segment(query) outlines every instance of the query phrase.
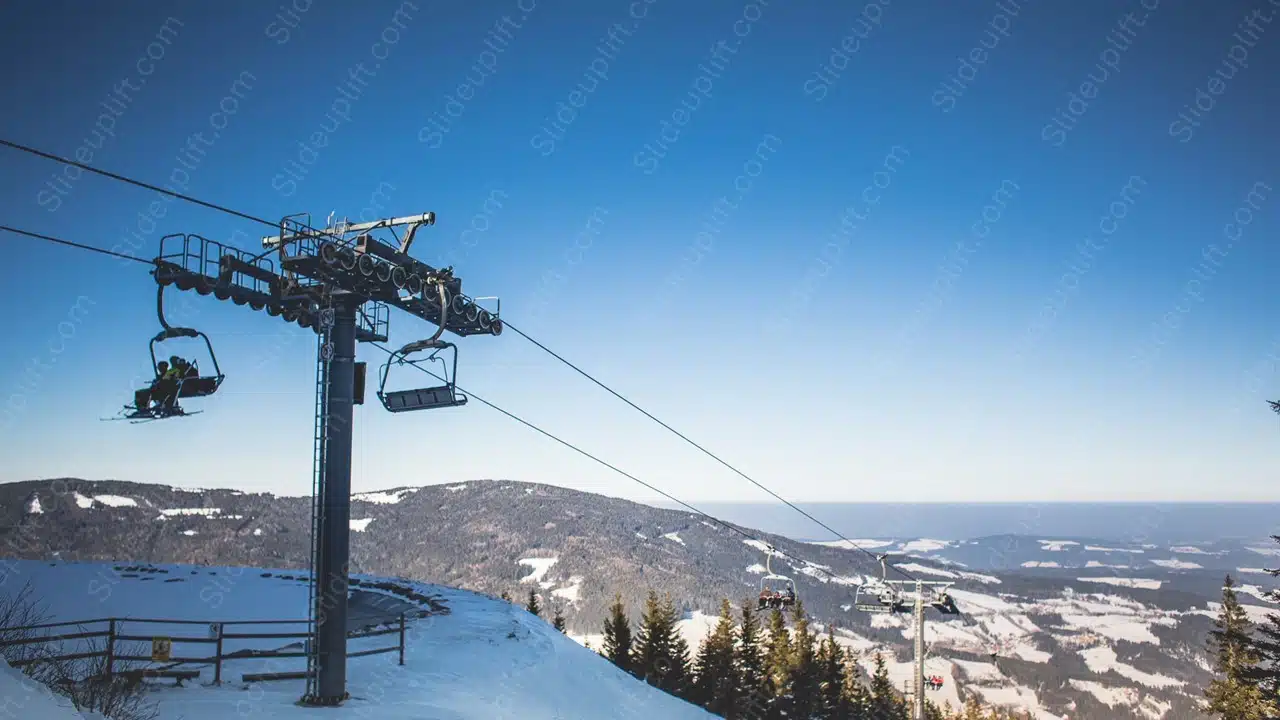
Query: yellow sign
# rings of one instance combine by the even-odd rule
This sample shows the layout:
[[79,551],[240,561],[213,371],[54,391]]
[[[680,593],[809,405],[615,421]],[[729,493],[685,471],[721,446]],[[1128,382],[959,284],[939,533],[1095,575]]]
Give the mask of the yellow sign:
[[169,662],[171,654],[171,639],[163,637],[154,637],[152,641],[152,651],[151,656],[153,661],[160,662]]

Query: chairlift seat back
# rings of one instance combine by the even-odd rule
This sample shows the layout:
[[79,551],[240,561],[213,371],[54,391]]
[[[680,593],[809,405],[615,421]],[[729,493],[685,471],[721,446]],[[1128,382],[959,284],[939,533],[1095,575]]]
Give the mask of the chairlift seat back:
[[220,376],[209,376],[207,377],[194,377],[183,380],[180,386],[178,396],[180,398],[206,397],[215,393],[224,377]]

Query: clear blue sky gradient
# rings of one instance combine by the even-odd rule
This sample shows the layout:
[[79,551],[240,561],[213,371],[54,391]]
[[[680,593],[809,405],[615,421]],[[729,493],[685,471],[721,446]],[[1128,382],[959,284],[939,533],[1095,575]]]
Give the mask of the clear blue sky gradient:
[[[11,34],[0,52],[9,85],[0,136],[178,189],[258,216],[439,214],[414,251],[423,261],[453,264],[471,295],[501,295],[507,318],[770,486],[795,500],[1277,500],[1273,461],[1280,423],[1262,401],[1280,394],[1280,330],[1274,295],[1280,183],[1275,114],[1280,102],[1280,0],[1247,3],[1129,2],[872,3],[490,0],[443,5],[393,2],[195,3],[126,6],[45,1],[8,3],[0,13]],[[156,293],[144,266],[6,235],[0,285],[9,320],[0,360],[0,481],[66,475],[305,494],[310,483],[315,338],[308,331],[207,296],[171,294],[175,318],[210,334],[229,379],[194,418],[138,426],[98,421],[118,411],[146,367]],[[689,501],[769,498],[510,333],[461,341],[460,384]],[[358,411],[355,489],[488,478],[540,481],[639,499],[652,494],[481,406],[393,417],[373,399]],[[0,149],[0,223],[152,257],[162,234],[189,232],[254,248],[266,228],[179,201],[152,207],[153,193]],[[430,332],[421,320],[393,317],[393,344]]]

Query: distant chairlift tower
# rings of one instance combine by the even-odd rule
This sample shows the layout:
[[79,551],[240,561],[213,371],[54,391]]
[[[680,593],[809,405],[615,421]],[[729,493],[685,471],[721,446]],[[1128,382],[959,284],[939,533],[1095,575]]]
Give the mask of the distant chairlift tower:
[[[434,212],[417,215],[356,224],[344,222],[315,231],[307,214],[283,218],[278,235],[262,238],[265,252],[256,255],[191,233],[164,236],[153,274],[162,291],[168,285],[261,311],[318,333],[316,430],[313,485],[312,576],[306,705],[338,705],[346,699],[347,621],[351,460],[354,405],[363,401],[364,366],[355,362],[356,342],[386,342],[391,306],[438,326],[431,338],[411,343],[388,358],[378,395],[384,406],[393,413],[464,405],[466,398],[456,391],[454,371],[438,355],[451,350],[456,367],[456,347],[439,338],[446,331],[458,336],[502,334],[498,310],[490,311],[462,293],[460,280],[447,268],[438,270],[407,255],[418,230],[435,222]],[[386,372],[392,364],[417,364],[428,361],[440,362],[444,385],[412,390],[385,392]],[[408,361],[406,355],[431,350],[424,360]],[[395,243],[377,240],[375,233],[391,234]],[[404,228],[403,237],[396,236],[395,228]]]
[[883,577],[859,586],[855,600],[855,609],[873,613],[912,613],[914,634],[913,642],[914,658],[912,678],[908,687],[912,696],[912,720],[924,720],[926,681],[924,667],[927,652],[925,644],[925,610],[930,606],[947,615],[959,614],[959,610],[948,591],[954,583],[942,581],[902,580],[887,580],[886,555],[879,555]]

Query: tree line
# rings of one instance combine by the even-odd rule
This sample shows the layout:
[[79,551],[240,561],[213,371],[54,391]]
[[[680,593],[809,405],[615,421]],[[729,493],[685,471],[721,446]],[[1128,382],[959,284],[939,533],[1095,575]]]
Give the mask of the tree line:
[[[1208,643],[1213,660],[1214,677],[1205,691],[1205,708],[1208,713],[1226,720],[1280,720],[1280,613],[1268,613],[1263,623],[1253,623],[1238,598],[1235,581],[1228,574],[1224,581],[1222,604]],[[1270,601],[1280,603],[1280,588],[1264,593]],[[1280,577],[1280,569],[1265,570],[1273,577]],[[1280,544],[1280,534],[1271,538]]]
[[[638,626],[633,629],[622,599],[617,595],[603,626],[604,641],[598,653],[641,681],[729,720],[911,720],[910,704],[889,678],[885,657],[876,653],[871,673],[864,673],[852,651],[839,645],[831,628],[821,635],[814,630],[800,600],[790,609],[790,621],[780,608],[763,617],[749,599],[736,614],[729,600],[722,599],[718,623],[694,653],[678,631],[680,616],[670,597],[662,598],[650,590]],[[1020,720],[1031,716],[983,706],[971,695],[963,708],[955,709],[926,701],[925,717],[931,720]],[[525,608],[540,617],[544,610],[535,591],[530,589]],[[558,607],[551,622],[564,633],[564,619]]]

